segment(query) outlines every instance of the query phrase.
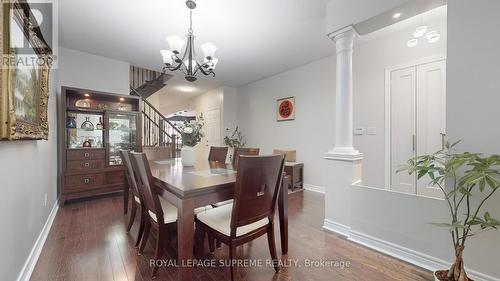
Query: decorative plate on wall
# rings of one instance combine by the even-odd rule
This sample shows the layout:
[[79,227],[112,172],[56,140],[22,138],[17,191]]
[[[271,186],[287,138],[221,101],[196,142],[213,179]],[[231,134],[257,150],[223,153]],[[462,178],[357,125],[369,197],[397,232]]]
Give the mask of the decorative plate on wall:
[[294,97],[285,97],[287,98],[282,98],[277,100],[277,121],[285,121],[294,120],[295,114],[295,102]]

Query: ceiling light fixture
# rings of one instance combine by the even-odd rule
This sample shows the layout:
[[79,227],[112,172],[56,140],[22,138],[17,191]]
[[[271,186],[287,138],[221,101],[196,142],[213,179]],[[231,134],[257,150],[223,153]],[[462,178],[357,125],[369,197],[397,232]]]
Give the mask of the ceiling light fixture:
[[427,38],[428,42],[431,43],[435,43],[439,41],[440,39],[440,35],[436,33],[437,34],[432,35],[428,37]]
[[417,45],[418,43],[418,39],[417,39],[413,38],[415,39],[411,39],[407,42],[407,46],[409,47],[413,47]]
[[414,31],[413,35],[415,38],[419,38],[423,36],[427,31],[427,26],[421,26],[417,28],[416,27],[415,33]]
[[[190,25],[189,27],[186,41],[178,36],[171,36],[167,37],[167,41],[170,47],[170,50],[160,50],[165,66],[163,70],[169,69],[167,70],[174,71],[180,70],[184,73],[186,81],[193,82],[197,80],[196,75],[200,72],[205,75],[211,75],[216,76],[214,71],[218,61],[214,56],[217,49],[213,43],[205,43],[200,46],[204,54],[203,64],[199,63],[196,57],[195,50],[194,37],[192,26],[192,11],[196,8],[196,3],[192,0],[186,0],[186,5],[190,10]],[[185,44],[186,43],[186,45],[182,56],[179,56]]]
[[178,86],[177,89],[183,92],[192,92],[196,89],[195,88],[188,86]]
[[394,19],[397,19],[401,17],[401,13],[395,13],[393,16]]

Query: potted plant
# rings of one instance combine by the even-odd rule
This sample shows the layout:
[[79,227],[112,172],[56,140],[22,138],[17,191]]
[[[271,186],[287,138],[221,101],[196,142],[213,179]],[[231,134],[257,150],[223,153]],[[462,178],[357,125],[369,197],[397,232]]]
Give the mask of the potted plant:
[[196,152],[194,147],[200,142],[202,137],[204,137],[202,130],[204,123],[203,115],[201,115],[194,120],[189,121],[185,121],[179,128],[181,133],[182,140],[181,157],[183,166],[193,166],[196,161]]
[[[230,136],[225,136],[224,139],[225,144],[229,147],[233,149],[232,150],[229,155],[229,160],[232,161],[232,155],[234,152],[234,148],[244,147],[246,143],[243,136],[239,130],[238,126],[237,125],[235,129],[233,132]],[[230,129],[226,128],[226,132],[230,131],[228,130]]]
[[432,186],[440,187],[449,208],[450,218],[449,222],[431,223],[449,230],[455,256],[455,261],[448,270],[441,270],[434,273],[435,280],[446,281],[469,281],[464,264],[463,253],[468,238],[489,230],[496,230],[500,223],[497,219],[493,218],[489,212],[483,210],[484,205],[500,188],[500,155],[487,156],[477,153],[458,153],[454,148],[457,143],[451,144],[447,142],[444,149],[433,154],[418,156],[409,160],[407,164],[400,170],[406,170],[411,174],[415,173],[419,179],[425,176],[429,176]]

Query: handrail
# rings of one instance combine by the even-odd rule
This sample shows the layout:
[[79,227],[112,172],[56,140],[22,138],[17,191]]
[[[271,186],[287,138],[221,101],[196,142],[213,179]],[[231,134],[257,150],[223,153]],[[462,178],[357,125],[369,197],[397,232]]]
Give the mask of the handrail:
[[144,117],[148,119],[150,123],[154,124],[158,129],[161,132],[168,136],[169,138],[174,139],[175,137],[170,135],[158,124],[145,113],[145,111],[142,111],[142,112],[144,116]]
[[157,114],[168,124],[174,128],[174,130],[181,134],[181,131],[173,124],[158,110],[146,99],[142,98],[142,97],[135,89],[131,88],[132,92],[133,92],[143,100],[145,104],[146,104]]

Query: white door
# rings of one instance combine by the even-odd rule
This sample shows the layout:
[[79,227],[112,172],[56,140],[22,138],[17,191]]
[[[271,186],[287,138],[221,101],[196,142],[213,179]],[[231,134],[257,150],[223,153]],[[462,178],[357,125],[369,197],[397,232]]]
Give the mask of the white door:
[[[417,89],[416,93],[417,123],[416,137],[417,135],[416,150],[418,155],[427,154],[431,154],[442,149],[442,134],[446,133],[445,113],[446,105],[446,62],[443,60],[417,66]],[[417,194],[435,197],[441,195],[441,191],[436,187],[429,186],[431,180],[428,176],[418,180],[417,185]]]
[[391,128],[390,135],[390,168],[391,172],[390,187],[393,190],[410,193],[415,193],[415,185],[416,177],[405,172],[401,172],[397,173],[397,171],[402,165],[406,164],[407,160],[414,156],[415,150],[414,142],[415,128],[415,89],[416,75],[414,67],[407,68],[393,71],[390,78],[391,83],[390,92],[390,124]]
[[205,136],[204,142],[205,148],[205,153],[208,157],[210,146],[220,146],[221,142],[220,109],[218,108],[207,110],[204,115],[205,121],[205,126],[204,130]]
[[417,180],[416,175],[410,175],[406,172],[395,172],[411,158],[417,155],[430,154],[442,149],[442,136],[446,131],[445,124],[446,110],[446,63],[444,59],[432,62],[413,66],[407,68],[399,69],[390,72],[389,103],[388,110],[389,124],[389,166],[390,171],[389,180],[390,189],[403,192],[435,197],[442,197],[440,188],[429,186],[430,178],[426,177]]

